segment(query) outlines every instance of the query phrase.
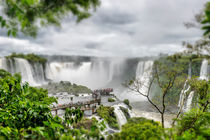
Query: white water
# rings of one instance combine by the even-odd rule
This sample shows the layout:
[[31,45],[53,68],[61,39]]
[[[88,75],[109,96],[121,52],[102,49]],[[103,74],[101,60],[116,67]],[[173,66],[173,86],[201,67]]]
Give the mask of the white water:
[[32,67],[31,66],[28,62],[27,60],[19,58],[15,58],[14,61],[15,59],[15,66],[16,70],[15,68],[15,73],[20,73],[22,77],[22,81],[24,82],[28,82],[32,85],[36,85],[36,83],[33,77]]
[[3,69],[7,70],[7,66],[6,59],[4,58],[0,58],[0,68]]
[[[139,89],[142,93],[146,95],[148,91],[149,81],[152,75],[150,74],[152,73],[153,61],[140,61],[137,66],[136,73],[136,78],[134,79],[137,79],[139,83],[143,83],[138,87],[141,89]],[[126,90],[120,93],[120,92],[115,95],[121,100],[128,99],[129,99],[130,102],[136,102],[145,100],[147,99],[138,93],[133,91],[132,91],[128,89],[126,89]]]
[[[208,80],[208,60],[204,59],[202,62],[201,68],[200,71],[200,75],[199,79],[202,80]],[[191,91],[187,98],[186,105],[186,109],[184,110],[189,111],[191,107],[192,101],[194,95],[194,91]]]
[[191,107],[192,101],[194,95],[194,91],[191,91],[188,96],[187,99],[186,104],[186,108],[184,108],[185,113],[186,112],[189,111]]
[[121,129],[121,126],[125,124],[127,121],[127,120],[124,114],[120,108],[120,105],[116,105],[112,106],[114,107],[114,112],[116,116],[118,123]]
[[46,77],[54,81],[69,81],[73,83],[79,84],[87,86],[91,88],[97,88],[104,87],[116,77],[121,75],[123,70],[123,63],[124,61],[103,61],[94,60],[96,61],[86,62],[82,62],[79,64],[77,64],[73,62],[51,62],[47,64],[46,69]]
[[148,91],[148,88],[152,72],[153,62],[154,61],[148,61],[144,62],[139,62],[138,66],[137,67],[136,74],[136,78],[140,84],[141,83],[143,84],[140,87],[140,92],[146,95]]
[[43,65],[39,63],[35,63],[34,66],[34,68],[32,72],[33,72],[33,76],[36,82],[37,83],[42,84],[46,83],[44,70]]
[[184,87],[181,92],[179,101],[178,106],[179,107],[183,106],[184,104],[184,100],[187,92],[188,92],[190,88],[191,87],[187,85],[187,81],[186,79],[184,86]]
[[[187,94],[190,89],[190,85],[189,87],[187,84],[188,79],[185,83],[184,88],[181,92],[179,101],[178,106],[179,107],[183,106],[183,111],[185,112],[189,111],[191,107],[192,101],[194,95],[194,91],[191,91],[188,96],[185,94]],[[200,71],[200,75],[199,79],[202,80],[208,80],[208,60],[204,59],[202,62]],[[189,67],[188,73],[188,77],[190,80],[191,76],[191,64]],[[185,100],[184,102],[185,97],[186,99],[186,103],[184,105]],[[186,98],[186,97],[186,96],[188,97]]]
[[4,69],[13,74],[16,73],[20,73],[22,77],[22,82],[28,82],[30,85],[35,86],[42,84],[45,80],[44,75],[44,69],[42,65],[38,63],[36,63],[32,66],[27,60],[19,58],[14,58],[14,60],[4,58],[0,58],[0,68],[3,69]]
[[202,62],[200,73],[200,75],[199,79],[204,80],[208,80],[208,60],[204,59]]

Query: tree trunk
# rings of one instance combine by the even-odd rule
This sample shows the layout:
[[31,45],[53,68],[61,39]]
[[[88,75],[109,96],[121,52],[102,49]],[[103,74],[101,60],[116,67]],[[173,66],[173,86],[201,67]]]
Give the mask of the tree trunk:
[[162,128],[164,128],[164,113],[161,113],[161,116]]

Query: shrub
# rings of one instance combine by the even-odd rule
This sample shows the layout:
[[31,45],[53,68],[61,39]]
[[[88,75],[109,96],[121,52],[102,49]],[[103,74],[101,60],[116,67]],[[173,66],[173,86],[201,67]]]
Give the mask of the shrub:
[[130,106],[130,103],[128,99],[125,99],[123,102],[130,108],[128,109],[132,109],[132,106]]
[[120,140],[118,139],[125,140],[144,140],[148,139],[155,140],[162,140],[164,135],[163,134],[163,130],[161,126],[156,122],[152,121],[154,120],[150,120],[143,118],[132,118],[131,120],[130,118],[126,124],[122,126],[122,130],[120,133],[116,133],[107,137],[108,140]]
[[32,53],[33,54],[25,54],[19,53],[21,54],[13,53],[11,55],[6,57],[8,59],[18,58],[22,58],[27,60],[32,63],[38,63],[36,62],[43,64],[44,65],[47,61],[47,59],[41,57]]
[[130,106],[128,105],[130,104],[128,99],[126,99],[123,101],[126,105]]
[[115,129],[119,129],[118,123],[116,117],[114,113],[114,108],[112,107],[100,106],[97,110],[98,115],[106,121],[110,127]]
[[108,102],[115,102],[115,99],[111,98],[108,98]]

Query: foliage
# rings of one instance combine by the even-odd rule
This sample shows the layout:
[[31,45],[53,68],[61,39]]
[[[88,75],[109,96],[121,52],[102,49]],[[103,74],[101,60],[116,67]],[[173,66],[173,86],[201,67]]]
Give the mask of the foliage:
[[67,108],[65,112],[64,119],[64,123],[65,121],[66,125],[69,125],[77,123],[83,118],[83,112],[79,109],[72,110],[68,108]]
[[111,98],[108,98],[108,102],[115,102],[115,99]]
[[196,78],[192,78],[190,81],[191,91],[194,91],[195,96],[198,97],[198,98],[195,104],[198,103],[200,108],[204,110],[204,111],[208,109],[209,108],[210,92],[210,80],[206,81],[207,80],[199,80]]
[[85,93],[92,93],[92,90],[85,86],[74,84],[69,83],[71,82],[65,81],[66,82],[62,81],[58,83],[53,83],[51,82],[47,84],[49,85],[45,85],[41,86],[42,88],[47,89],[49,93],[55,93],[64,92],[68,92],[70,94]]
[[[182,77],[183,73],[183,68],[181,64],[177,61],[177,57],[167,57],[169,58],[165,59],[156,60],[153,65],[151,73],[151,76],[148,77],[148,81],[146,82],[141,79],[137,78],[134,79],[127,83],[127,87],[131,90],[136,92],[145,97],[146,97],[150,104],[160,113],[161,117],[162,126],[164,129],[164,115],[166,111],[167,104],[166,103],[166,98],[171,96],[170,95],[170,91],[174,88],[175,84],[183,85],[185,81],[186,80],[178,77]],[[152,91],[154,85],[158,87],[158,91],[156,88],[158,94],[157,94],[154,99],[154,95],[155,94],[151,95]],[[147,88],[147,91],[141,91],[142,87]],[[170,63],[173,62],[175,63]]]
[[10,55],[5,57],[8,59],[21,58],[22,58],[27,60],[32,63],[40,63],[44,65],[46,65],[44,64],[48,61],[46,59],[34,54],[21,54],[23,53],[19,54],[13,53]]
[[118,123],[116,117],[114,113],[114,108],[112,107],[105,106],[101,106],[96,110],[98,111],[96,111],[98,115],[106,121],[110,127],[115,129],[119,129]]
[[127,105],[129,105],[130,104],[128,99],[125,99],[123,102]]
[[89,139],[92,137],[96,139],[102,138],[100,132],[94,133],[90,131],[82,129],[73,129],[71,126],[81,121],[83,117],[83,113],[78,109],[73,110],[67,109],[64,116],[64,120],[57,116],[52,116],[51,111],[50,105],[57,100],[53,97],[48,97],[48,90],[31,87],[27,83],[21,84],[21,76],[17,74],[13,75],[7,73],[6,76],[4,74],[0,79],[0,138],[3,139],[56,139],[54,140],[61,139]]
[[92,119],[86,119],[88,118],[83,119],[79,122],[74,125],[74,128],[80,129],[84,129],[88,130],[88,134],[86,134],[93,138],[99,139],[103,139],[103,135],[100,134],[100,131],[103,131],[106,127],[106,126],[103,121],[101,122],[97,121],[96,118],[93,117]]
[[164,133],[163,134],[163,130],[161,127],[158,123],[153,121],[154,120],[150,120],[143,118],[131,118],[126,124],[122,126],[122,130],[120,133],[116,133],[112,135],[111,135],[106,139],[111,140],[148,140],[146,139],[153,140],[159,140],[163,139]]
[[[26,135],[30,138],[29,134],[36,129],[42,129],[42,127],[45,127],[45,123],[49,121],[49,119],[52,123],[51,124],[52,126],[55,122],[54,119],[51,114],[50,111],[49,105],[57,100],[54,99],[56,98],[50,97],[50,99],[47,95],[47,92],[42,89],[35,89],[31,87],[29,87],[27,83],[23,85],[21,85],[21,80],[20,76],[16,75],[14,76],[8,76],[0,79],[0,105],[1,107],[0,112],[1,136],[3,136],[7,138],[11,138],[15,136],[20,137],[25,137]],[[37,96],[36,94],[40,95],[41,96]]]
[[[183,42],[183,46],[184,46],[186,50],[185,49],[184,53],[189,54],[195,54],[201,57],[202,55],[207,53],[210,54],[210,50],[209,45],[210,45],[210,41],[208,37],[203,37],[203,38],[196,41],[192,44],[192,43],[187,42]],[[207,57],[209,57],[208,54]]]
[[[199,76],[200,72],[200,69],[203,58],[206,56],[200,57],[197,55],[187,55],[179,54],[175,54],[167,57],[162,57],[157,60],[160,63],[166,67],[168,67],[167,66],[172,68],[177,67],[181,69],[181,74],[177,76],[177,79],[170,91],[168,95],[166,95],[166,99],[165,101],[167,105],[172,106],[176,105],[178,102],[180,93],[183,88],[184,83],[188,75],[188,71],[190,66],[191,66],[191,75],[192,77],[197,76]],[[161,90],[157,83],[155,84],[154,84],[152,88],[152,92],[154,93],[153,98],[153,100],[157,103],[156,99],[159,99],[161,91]],[[168,78],[163,76],[161,73],[159,76],[162,81],[166,82]]]
[[209,35],[210,33],[210,2],[208,2],[207,1],[206,6],[204,10],[204,14],[205,12],[204,17],[202,22],[201,22],[203,25],[202,29],[205,31],[204,35]]
[[175,139],[179,140],[184,139],[198,139],[205,140],[209,139],[210,135],[210,127],[209,129],[210,123],[210,112],[202,112],[204,111],[197,108],[196,108],[184,114],[178,119],[177,124],[173,129],[172,138]]
[[127,120],[131,118],[130,113],[129,115],[128,109],[121,106],[120,107],[121,110],[125,116]]
[[8,72],[2,69],[0,69],[0,78],[5,78],[6,76],[10,76],[12,75]]
[[0,16],[0,20],[1,28],[5,28],[8,32],[7,32],[9,37],[10,35],[15,36],[19,32],[21,32],[27,35],[35,37],[37,33],[38,27],[43,26],[49,25],[53,25],[60,26],[60,23],[62,19],[71,13],[76,18],[78,22],[82,20],[83,19],[87,18],[91,15],[89,10],[92,9],[96,9],[96,7],[100,4],[100,0],[61,0],[63,1],[57,0],[1,0],[0,5],[3,9],[2,14],[4,15]]
[[130,108],[128,109],[132,109],[132,105],[131,107],[130,103],[128,99],[124,99],[123,103],[124,101],[124,105],[125,104]]

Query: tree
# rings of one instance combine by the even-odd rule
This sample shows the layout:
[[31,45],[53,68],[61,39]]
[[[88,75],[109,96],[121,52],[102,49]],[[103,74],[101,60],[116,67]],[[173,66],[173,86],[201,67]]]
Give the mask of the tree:
[[0,20],[1,28],[5,28],[9,37],[10,35],[15,36],[19,32],[21,32],[27,35],[35,37],[37,33],[38,27],[43,26],[49,25],[53,25],[60,26],[61,19],[63,19],[63,18],[71,13],[77,19],[77,23],[83,19],[90,17],[91,15],[90,9],[96,9],[97,6],[99,6],[100,2],[99,0],[4,0],[0,1],[0,7],[3,8],[2,15],[0,15]]
[[210,54],[210,46],[209,48],[210,44],[210,39],[208,37],[204,37],[196,41],[195,42],[194,44],[187,42],[183,42],[183,46],[187,49],[184,51],[184,53],[189,54],[195,54],[200,57],[202,55],[208,53],[206,54]]
[[209,139],[210,135],[210,129],[209,127],[210,123],[209,118],[210,120],[210,113],[209,111],[210,107],[209,103],[210,97],[210,80],[206,81],[207,80],[199,80],[196,78],[192,78],[189,82],[191,87],[191,91],[194,91],[194,95],[196,100],[194,104],[194,108],[188,112],[181,114],[181,117],[177,119],[176,118],[177,123],[173,128],[173,139]]
[[[166,97],[169,96],[170,92],[170,91],[175,84],[176,83],[184,82],[187,79],[183,79],[180,81],[181,80],[177,77],[183,75],[182,67],[181,64],[178,64],[174,63],[174,66],[169,66],[171,65],[164,64],[156,60],[153,66],[152,74],[151,78],[150,76],[148,82],[146,81],[142,81],[142,79],[136,78],[127,83],[126,85],[129,89],[138,93],[147,98],[147,99],[154,108],[159,112],[161,116],[161,121],[163,129],[164,127],[164,116],[166,109]],[[157,84],[160,89],[160,97],[158,100],[161,102],[157,103],[152,99],[151,94],[151,90],[153,85],[154,85]],[[172,59],[172,61],[176,61],[173,57],[169,57],[168,59]],[[145,92],[141,90],[143,88],[147,88],[147,91]]]
[[[51,109],[50,105],[57,100],[53,97],[48,97],[48,92],[44,89],[39,89],[34,87],[30,87],[27,83],[21,83],[21,76],[17,74],[12,75],[5,71],[0,69],[0,138],[3,139],[52,139],[56,140],[61,139],[68,139],[72,140],[73,138],[78,139],[92,139],[90,138],[98,139],[103,138],[100,132],[100,128],[95,126],[99,126],[98,122],[93,123],[90,125],[96,129],[92,130],[88,130],[73,128],[73,125],[81,121],[83,117],[83,112],[79,109],[72,109],[74,110],[67,109],[63,119],[57,116],[53,116],[51,113]],[[93,133],[93,131],[97,131],[97,133]]]
[[203,24],[202,30],[203,29],[205,31],[204,34],[205,35],[209,37],[210,37],[210,2],[207,2],[204,10],[204,16],[201,23]]
[[121,132],[113,134],[114,135],[109,135],[107,139],[110,140],[144,140],[148,139],[155,140],[160,140],[164,139],[163,130],[159,124],[158,123],[153,121],[154,120],[150,120],[143,118],[130,118],[126,124],[122,126],[122,128]]
[[196,27],[201,28],[205,31],[202,38],[196,41],[193,44],[188,42],[183,42],[183,45],[186,49],[185,53],[191,54],[195,54],[199,56],[201,56],[203,54],[210,54],[210,21],[210,2],[207,2],[203,11],[195,15],[195,21],[193,22],[189,22],[185,23],[185,25],[187,28]]

